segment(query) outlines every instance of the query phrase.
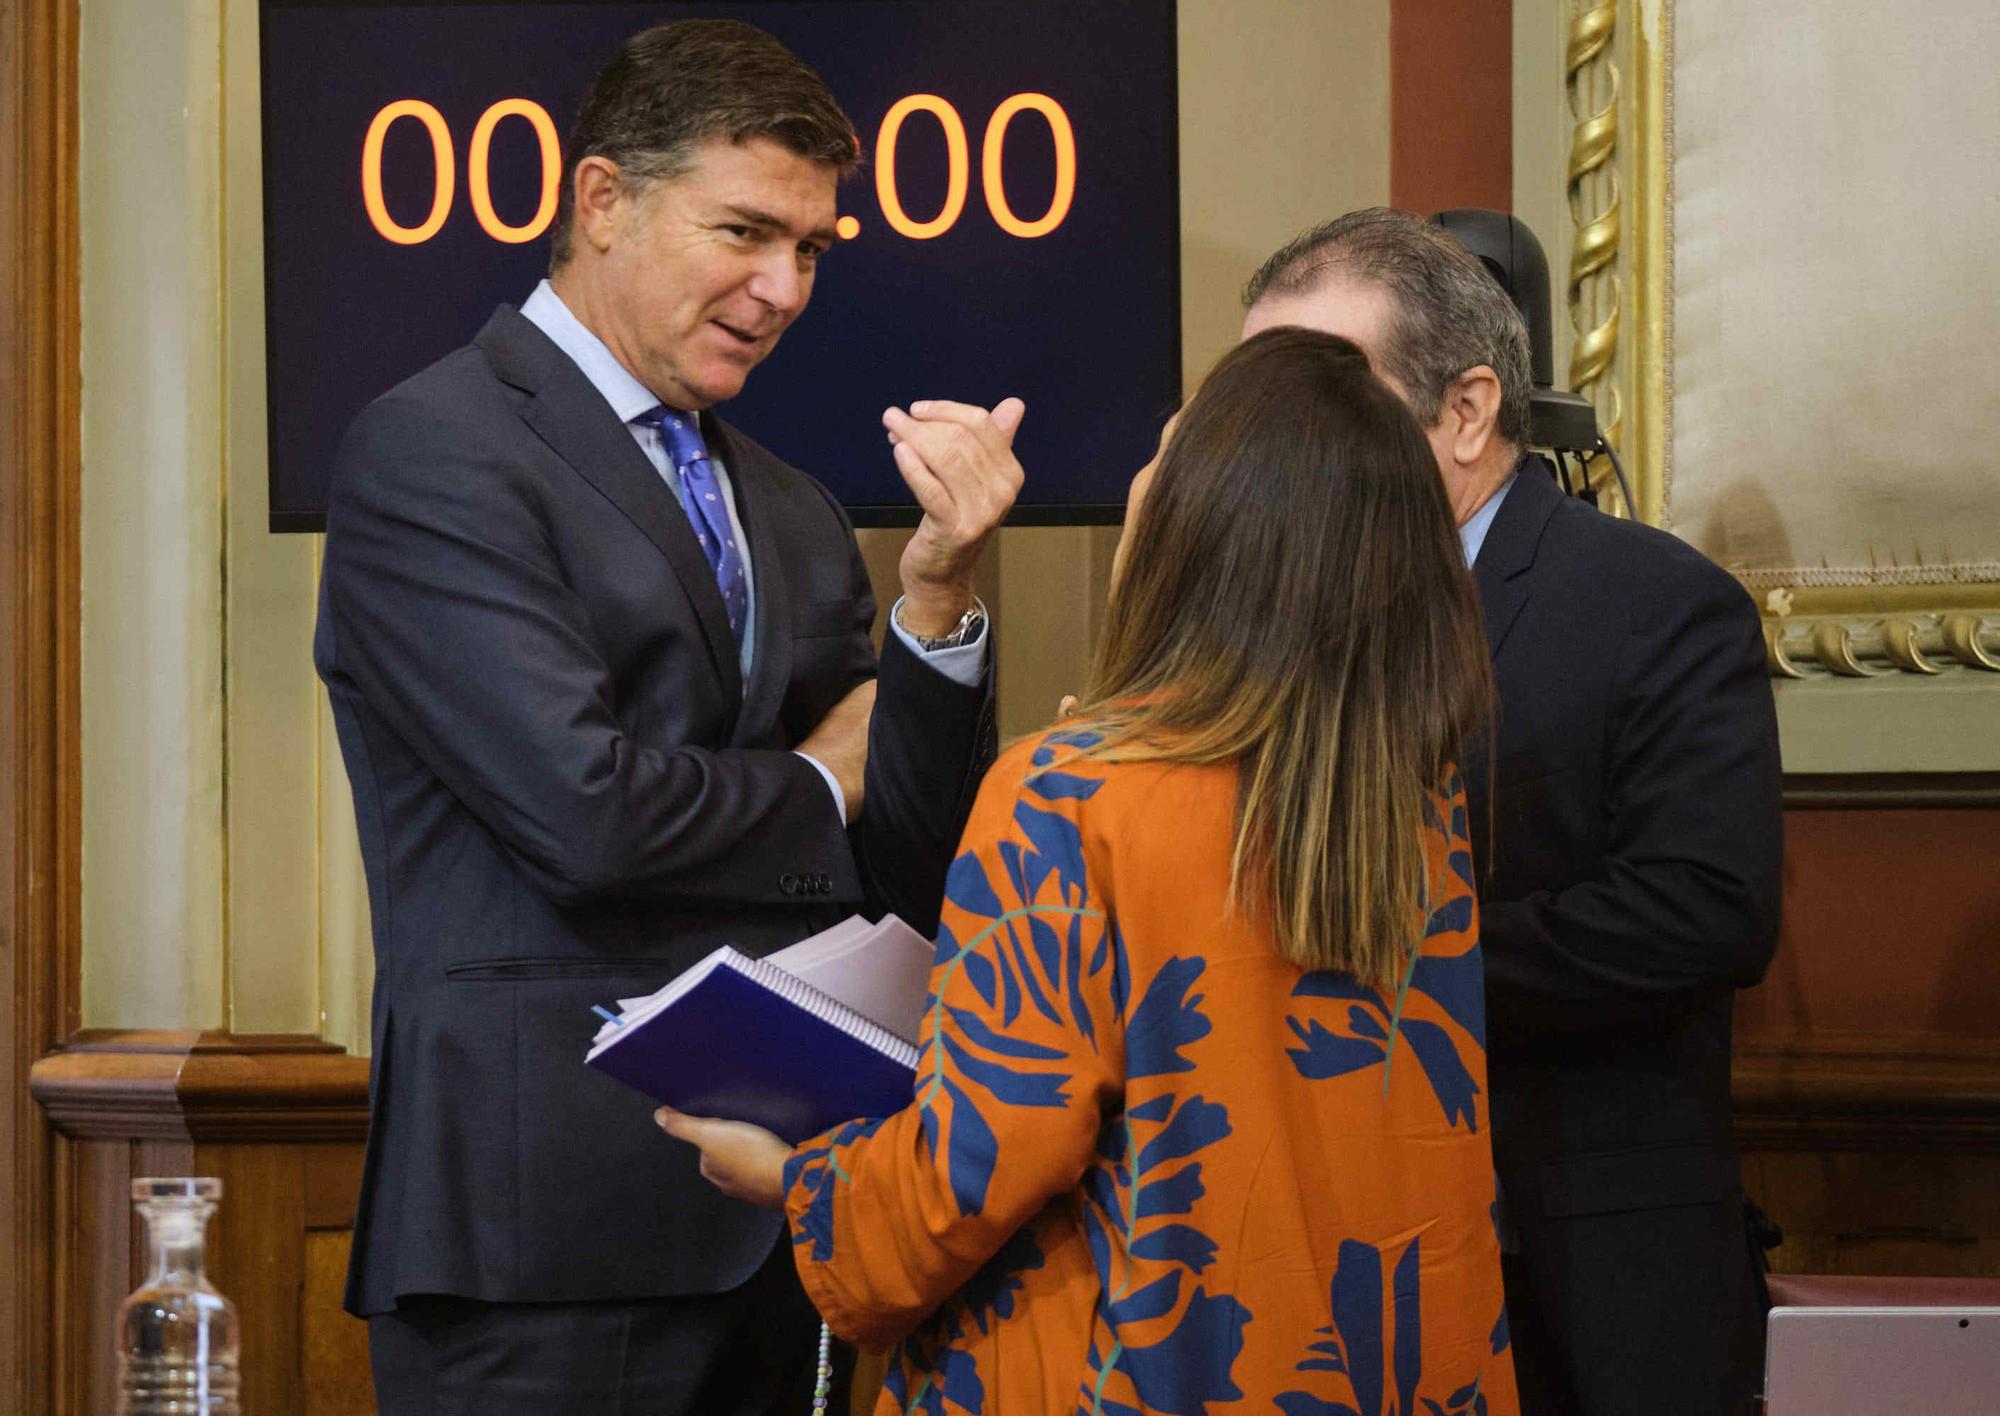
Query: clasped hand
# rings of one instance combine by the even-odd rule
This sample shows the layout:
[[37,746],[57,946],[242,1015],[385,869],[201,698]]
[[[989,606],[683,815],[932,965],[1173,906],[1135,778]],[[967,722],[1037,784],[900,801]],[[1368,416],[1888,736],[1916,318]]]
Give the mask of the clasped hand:
[[1023,471],[1011,447],[1026,410],[1022,399],[1009,397],[989,412],[975,406],[940,400],[912,402],[908,410],[890,407],[883,416],[898,468],[922,510],[922,520],[903,551],[899,567],[904,599],[901,624],[912,633],[933,637],[949,635],[973,601],[973,573],[984,544],[1009,511],[1023,484]]

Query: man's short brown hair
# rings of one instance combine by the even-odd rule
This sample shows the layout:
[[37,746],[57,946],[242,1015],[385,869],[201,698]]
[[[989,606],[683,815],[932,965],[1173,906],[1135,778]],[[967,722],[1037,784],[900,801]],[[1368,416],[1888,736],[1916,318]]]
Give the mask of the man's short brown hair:
[[1420,424],[1427,428],[1437,424],[1446,391],[1464,371],[1482,364],[1494,369],[1503,395],[1495,432],[1512,447],[1526,447],[1532,382],[1529,339],[1523,317],[1495,278],[1448,232],[1414,215],[1384,207],[1351,212],[1307,231],[1273,254],[1247,284],[1242,298],[1247,309],[1267,298],[1305,294],[1336,278],[1378,287],[1390,295],[1394,310],[1384,349],[1376,351],[1382,366],[1405,390]]
[[860,161],[860,146],[852,125],[818,74],[770,34],[745,23],[723,20],[682,20],[654,26],[627,39],[587,91],[570,134],[552,241],[551,270],[559,270],[571,256],[575,172],[582,159],[598,155],[616,163],[628,181],[640,187],[687,172],[701,143],[720,137],[736,144],[755,138],[771,139],[798,156],[831,168],[844,178]]

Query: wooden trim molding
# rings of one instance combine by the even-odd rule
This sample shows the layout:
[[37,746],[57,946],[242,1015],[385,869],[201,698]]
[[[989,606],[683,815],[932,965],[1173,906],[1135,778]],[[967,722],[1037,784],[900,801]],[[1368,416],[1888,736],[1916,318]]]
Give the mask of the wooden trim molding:
[[87,1031],[35,1065],[30,1090],[60,1133],[73,1140],[148,1139],[243,1143],[363,1142],[367,1131],[369,1062],[316,1038],[285,1035],[247,1036],[195,1031]]
[[2000,805],[2000,773],[1990,772],[1943,773],[1787,774],[1783,782],[1784,803],[1787,808],[1840,809],[1912,808],[1992,808]]
[[1889,1036],[1812,1034],[1790,1039],[1748,1039],[1739,1043],[1733,1076],[1737,1139],[1744,1150],[2000,1152],[2000,1040]]
[[50,1357],[70,1208],[59,1182],[58,1140],[28,1097],[26,1081],[34,1061],[76,1028],[79,1012],[80,776],[78,771],[80,338],[77,214],[77,0],[0,0],[0,399],[0,749],[0,969],[8,995],[0,1010],[0,1326],[0,1409],[36,1416],[59,1410]]

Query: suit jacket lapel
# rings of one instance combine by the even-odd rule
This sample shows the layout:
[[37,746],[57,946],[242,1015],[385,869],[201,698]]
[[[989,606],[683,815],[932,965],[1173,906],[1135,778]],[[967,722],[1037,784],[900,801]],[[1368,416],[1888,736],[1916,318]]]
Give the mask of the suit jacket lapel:
[[750,676],[732,745],[748,746],[764,739],[775,721],[791,676],[792,654],[792,620],[784,567],[770,517],[771,499],[767,465],[758,451],[734,436],[727,424],[710,412],[701,418],[704,438],[727,468],[740,522],[749,545],[742,549],[751,567],[755,599],[755,634]]
[[565,462],[623,512],[667,559],[690,602],[715,668],[733,700],[743,692],[739,654],[713,573],[678,500],[581,370],[514,308],[502,305],[475,340],[501,379],[531,396],[521,412],[524,420]]
[[1472,570],[1480,596],[1490,653],[1496,660],[1511,628],[1530,596],[1533,566],[1542,532],[1563,497],[1541,460],[1530,455],[1519,464],[1515,481],[1493,519]]

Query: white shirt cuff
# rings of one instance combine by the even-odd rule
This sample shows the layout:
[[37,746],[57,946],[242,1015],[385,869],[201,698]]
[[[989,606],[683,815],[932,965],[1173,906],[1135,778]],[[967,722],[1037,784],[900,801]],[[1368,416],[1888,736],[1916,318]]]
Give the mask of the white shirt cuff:
[[904,630],[896,616],[904,600],[900,596],[891,611],[890,628],[920,660],[955,683],[965,687],[976,687],[983,677],[990,618],[983,622],[979,635],[967,644],[930,651],[922,649],[911,634]]
[[819,773],[832,795],[839,819],[845,825],[848,819],[844,793],[834,774],[821,762],[813,756],[800,752],[794,752]]

